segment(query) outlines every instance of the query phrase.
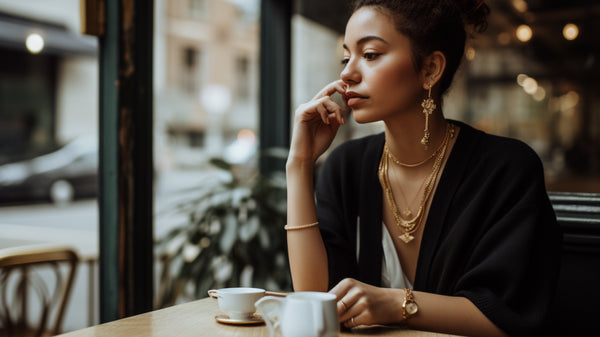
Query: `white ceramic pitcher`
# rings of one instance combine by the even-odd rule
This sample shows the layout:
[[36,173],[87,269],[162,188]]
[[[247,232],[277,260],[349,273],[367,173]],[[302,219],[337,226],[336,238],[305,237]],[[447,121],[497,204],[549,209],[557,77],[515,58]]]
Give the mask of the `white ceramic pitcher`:
[[256,302],[255,305],[258,311],[266,322],[271,337],[331,337],[338,336],[339,332],[339,327],[336,303],[336,296],[330,293],[318,292],[297,292],[291,294],[284,298],[280,297],[266,296]]

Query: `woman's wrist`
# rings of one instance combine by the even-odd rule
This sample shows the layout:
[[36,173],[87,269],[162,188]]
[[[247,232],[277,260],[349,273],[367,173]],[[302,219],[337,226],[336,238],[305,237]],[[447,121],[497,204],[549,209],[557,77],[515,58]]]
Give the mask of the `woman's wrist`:
[[404,289],[393,289],[394,293],[390,297],[393,301],[393,310],[390,311],[394,313],[394,315],[392,318],[392,323],[403,325],[407,325],[407,323],[403,316],[403,311],[402,307],[406,295]]
[[[407,297],[406,288],[402,289],[389,289],[394,292],[388,297],[392,300],[391,305],[392,306],[388,312],[393,313],[393,316],[389,317],[390,322],[394,324],[399,324],[403,326],[408,326],[412,315],[406,316],[407,312],[406,311],[405,304]],[[414,296],[414,292],[411,294]],[[414,297],[412,298],[414,302]]]
[[293,158],[289,157],[286,163],[286,173],[288,176],[292,174],[303,174],[310,173],[312,176],[315,164],[313,160],[300,158]]
[[401,306],[402,318],[403,323],[406,324],[409,319],[418,313],[418,306],[413,293],[410,288],[403,289],[404,295]]

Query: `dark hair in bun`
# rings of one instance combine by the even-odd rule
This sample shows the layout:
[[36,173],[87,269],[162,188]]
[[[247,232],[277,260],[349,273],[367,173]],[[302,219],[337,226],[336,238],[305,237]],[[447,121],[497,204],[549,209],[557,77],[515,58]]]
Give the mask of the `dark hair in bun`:
[[487,18],[490,12],[489,6],[482,0],[455,0],[454,2],[458,5],[461,10],[462,14],[463,22],[466,24],[464,25],[473,27],[473,31],[478,33],[482,33],[486,30],[488,25]]
[[372,6],[381,10],[393,18],[397,30],[407,36],[411,41],[413,49],[413,56],[416,70],[420,70],[425,57],[436,51],[442,52],[446,58],[446,69],[440,81],[440,90],[442,94],[448,89],[463,57],[467,35],[467,31],[482,33],[487,27],[487,20],[490,10],[483,0],[354,0],[353,12],[365,6]]

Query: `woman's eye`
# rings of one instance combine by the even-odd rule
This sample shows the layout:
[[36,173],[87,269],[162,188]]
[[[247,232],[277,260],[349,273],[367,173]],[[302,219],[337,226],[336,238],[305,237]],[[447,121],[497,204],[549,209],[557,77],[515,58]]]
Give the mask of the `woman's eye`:
[[341,64],[344,65],[348,64],[349,62],[349,58],[345,58],[341,60]]
[[362,56],[367,60],[373,60],[377,58],[377,57],[381,55],[382,54],[376,53],[366,53]]

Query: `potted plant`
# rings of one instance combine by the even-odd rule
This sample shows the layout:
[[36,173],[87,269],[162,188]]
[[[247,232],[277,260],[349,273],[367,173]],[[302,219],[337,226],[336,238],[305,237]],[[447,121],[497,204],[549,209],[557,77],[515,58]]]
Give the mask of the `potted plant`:
[[198,196],[179,203],[172,209],[173,213],[185,214],[188,220],[185,224],[174,228],[158,241],[157,252],[162,261],[158,301],[158,306],[162,307],[185,301],[205,297],[209,289],[239,286],[251,286],[277,291],[289,291],[291,286],[284,227],[286,220],[286,187],[284,174],[280,173],[269,176],[256,175],[242,179],[237,167],[219,159],[214,159],[210,161],[224,173],[224,178],[215,180],[198,188]]

